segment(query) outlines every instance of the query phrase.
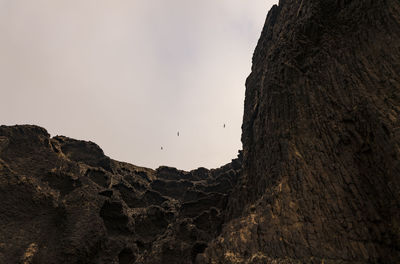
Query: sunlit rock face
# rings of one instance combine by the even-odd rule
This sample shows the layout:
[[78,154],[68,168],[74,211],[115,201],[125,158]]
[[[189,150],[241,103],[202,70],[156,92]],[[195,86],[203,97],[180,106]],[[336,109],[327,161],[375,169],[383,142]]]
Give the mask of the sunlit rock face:
[[242,140],[243,144],[243,173],[229,202],[228,215],[232,220],[224,228],[221,235],[211,243],[201,259],[201,263],[400,263],[400,86],[400,1],[326,0],[313,0],[305,1],[283,0],[269,12],[260,40],[254,54],[252,72],[246,81],[246,93]]
[[209,170],[201,168],[188,172],[164,166],[154,170],[112,160],[94,143],[59,136],[51,138],[44,128],[33,126],[0,126],[0,263],[44,263],[181,264],[248,263],[258,264],[327,263],[400,263],[400,2],[396,0],[286,0],[271,9],[253,57],[252,72],[247,80],[242,140],[244,149],[232,162],[218,169]]

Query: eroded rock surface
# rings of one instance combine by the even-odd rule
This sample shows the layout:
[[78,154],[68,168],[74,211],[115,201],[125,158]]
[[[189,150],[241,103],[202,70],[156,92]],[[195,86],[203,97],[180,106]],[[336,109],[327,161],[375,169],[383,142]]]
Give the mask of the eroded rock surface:
[[209,170],[202,168],[189,172],[181,171],[174,168],[164,167],[153,170],[115,161],[107,157],[97,145],[91,142],[80,141],[60,136],[51,138],[44,129],[34,126],[0,126],[0,263],[116,263],[120,264],[143,263],[193,263],[198,253],[203,253],[209,242],[220,233],[224,219],[225,209],[230,192],[235,184],[241,169],[241,161],[237,159],[219,169]]

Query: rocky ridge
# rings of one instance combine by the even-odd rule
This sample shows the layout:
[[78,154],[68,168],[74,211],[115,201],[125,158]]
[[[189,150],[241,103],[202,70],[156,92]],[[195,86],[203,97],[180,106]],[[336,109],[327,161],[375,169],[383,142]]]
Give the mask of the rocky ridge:
[[156,171],[109,159],[96,144],[60,136],[51,138],[44,128],[33,126],[0,126],[0,227],[0,263],[116,263],[120,264],[139,263],[193,263],[198,253],[204,252],[209,241],[220,233],[224,219],[224,211],[230,191],[235,184],[241,169],[241,161],[237,159],[218,169],[209,170],[202,168],[187,172],[168,167],[160,167]]

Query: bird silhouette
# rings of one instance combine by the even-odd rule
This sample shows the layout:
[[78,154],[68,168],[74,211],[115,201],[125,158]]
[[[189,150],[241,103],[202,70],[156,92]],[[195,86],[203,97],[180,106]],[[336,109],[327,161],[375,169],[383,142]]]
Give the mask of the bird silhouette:
[[177,135],[178,137],[180,135],[178,130]]
[[227,127],[225,126],[227,125],[223,124],[223,128]]

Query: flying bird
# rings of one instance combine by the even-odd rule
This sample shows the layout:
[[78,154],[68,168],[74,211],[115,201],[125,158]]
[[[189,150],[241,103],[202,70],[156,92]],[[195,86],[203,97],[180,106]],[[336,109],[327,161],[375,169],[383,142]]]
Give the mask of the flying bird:
[[163,147],[161,145],[161,150],[163,150]]
[[223,128],[227,127],[225,126],[227,125],[223,124]]
[[177,135],[178,137],[180,135],[178,130]]

